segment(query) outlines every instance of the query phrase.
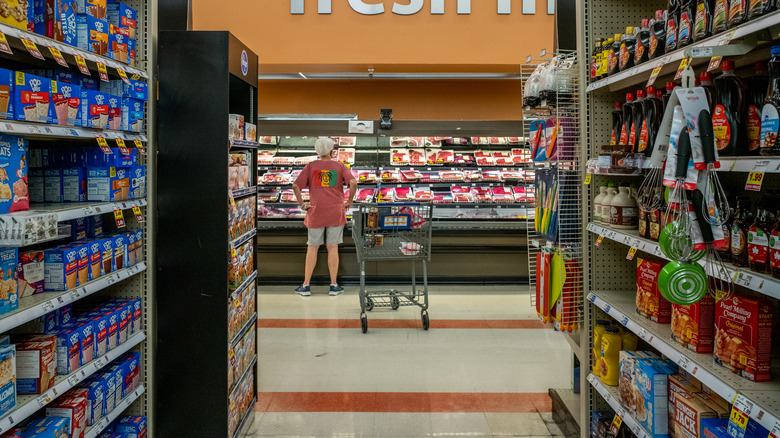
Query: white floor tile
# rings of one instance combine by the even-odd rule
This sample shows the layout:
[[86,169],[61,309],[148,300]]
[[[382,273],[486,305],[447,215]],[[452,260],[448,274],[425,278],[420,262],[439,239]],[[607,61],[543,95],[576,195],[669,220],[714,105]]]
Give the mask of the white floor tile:
[[256,428],[258,436],[282,436],[289,435],[293,436],[342,437],[373,437],[374,419],[374,413],[272,413],[268,412],[262,417]]
[[540,436],[549,434],[548,429],[540,414],[536,413],[485,413],[486,418],[492,434],[495,436],[506,436],[529,435]]
[[491,431],[484,413],[431,413],[432,432],[437,436],[441,436],[438,434],[456,434],[459,436],[491,436]]
[[394,437],[423,436],[430,436],[432,430],[431,415],[428,413],[375,413],[374,436],[386,438]]

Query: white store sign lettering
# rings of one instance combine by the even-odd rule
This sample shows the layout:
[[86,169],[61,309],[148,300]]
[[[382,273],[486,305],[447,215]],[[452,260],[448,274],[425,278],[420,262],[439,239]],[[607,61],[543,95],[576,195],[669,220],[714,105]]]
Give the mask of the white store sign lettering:
[[[395,0],[391,10],[396,15],[413,15],[419,13],[425,7],[425,0]],[[385,13],[385,6],[381,3],[367,3],[363,0],[347,0],[351,8],[356,12],[363,15],[376,15]],[[512,0],[496,0],[497,14],[502,15],[508,15],[512,13]],[[522,4],[522,14],[527,15],[536,15],[536,0],[513,0]],[[445,14],[445,0],[430,0],[430,14],[435,15]],[[304,15],[306,0],[291,0],[291,15]],[[457,0],[457,15],[470,15],[472,0]],[[317,0],[318,8],[318,14],[332,14],[332,0]],[[555,0],[548,0],[547,15],[553,15],[555,10]]]

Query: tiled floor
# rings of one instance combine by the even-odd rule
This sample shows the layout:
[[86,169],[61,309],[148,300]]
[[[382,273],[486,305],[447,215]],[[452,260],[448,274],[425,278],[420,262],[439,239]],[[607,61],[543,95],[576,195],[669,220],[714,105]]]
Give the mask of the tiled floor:
[[312,297],[305,298],[294,295],[286,288],[261,288],[259,292],[259,393],[254,429],[257,437],[425,437],[557,436],[561,434],[550,415],[550,401],[546,391],[551,387],[569,387],[569,346],[558,334],[537,324],[527,290],[501,287],[469,288],[433,287],[430,292],[431,330],[422,331],[419,308],[403,307],[399,310],[377,309],[368,314],[369,330],[365,335],[360,330],[357,288],[350,288],[341,296],[329,298],[325,288],[314,288]]

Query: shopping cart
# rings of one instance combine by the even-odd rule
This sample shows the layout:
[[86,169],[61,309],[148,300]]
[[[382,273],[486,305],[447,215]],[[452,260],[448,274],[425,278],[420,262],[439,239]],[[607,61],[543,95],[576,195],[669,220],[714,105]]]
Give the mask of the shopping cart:
[[[431,255],[432,217],[433,205],[413,203],[383,203],[381,204],[361,204],[353,215],[352,233],[360,266],[360,284],[361,326],[363,334],[367,332],[368,326],[366,311],[381,307],[388,307],[395,310],[402,306],[420,306],[422,323],[424,331],[429,329],[428,302],[427,263]],[[402,292],[394,289],[382,291],[366,291],[365,282],[365,262],[382,260],[411,260],[411,292]],[[422,291],[416,285],[416,264],[417,260],[422,260],[423,284]]]

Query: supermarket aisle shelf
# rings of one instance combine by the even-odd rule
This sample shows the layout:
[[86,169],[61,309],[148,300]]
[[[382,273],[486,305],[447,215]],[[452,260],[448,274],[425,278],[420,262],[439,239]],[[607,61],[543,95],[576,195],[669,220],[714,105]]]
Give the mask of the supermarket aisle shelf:
[[[726,400],[737,405],[742,410],[769,430],[780,429],[780,395],[780,381],[777,377],[771,382],[755,383],[734,374],[727,369],[715,364],[712,354],[696,354],[671,340],[671,326],[658,324],[641,317],[635,317],[635,291],[594,291],[588,295],[587,299],[625,327],[636,334],[662,354],[670,359]],[[773,400],[773,403],[768,403],[764,400]]]
[[255,236],[257,235],[257,229],[252,229],[252,230],[237,238],[231,243],[234,248],[238,247],[243,244],[250,240]]
[[229,349],[232,349],[241,338],[246,334],[249,329],[256,327],[257,323],[257,319],[258,317],[256,312],[251,319],[247,322],[231,340],[229,344]]
[[23,135],[33,139],[44,139],[48,140],[80,138],[97,138],[101,137],[110,140],[121,139],[127,141],[133,141],[138,140],[142,142],[147,142],[147,138],[145,134],[108,130],[56,125],[16,121],[3,120],[0,124],[0,132],[10,134]]
[[146,264],[142,262],[132,266],[115,272],[92,281],[76,288],[63,291],[41,293],[19,299],[19,308],[0,317],[0,333],[5,332],[45,314],[81,299],[146,270]]
[[255,194],[257,190],[257,186],[248,187],[248,188],[232,190],[232,195],[234,199],[252,194]]
[[234,140],[230,140],[230,147],[241,148],[256,149],[259,147],[259,143],[247,140],[243,140],[233,139]]
[[63,376],[56,376],[55,385],[43,394],[39,395],[18,395],[16,407],[0,419],[0,433],[4,432],[35,413],[69,390],[119,357],[146,339],[145,333],[140,332],[130,338],[125,342],[102,357],[94,360],[70,374]]
[[600,378],[591,373],[587,379],[588,381],[611,407],[622,420],[622,421],[638,438],[650,438],[651,436],[633,417],[628,414],[624,407],[622,407],[618,399],[618,388],[604,385],[600,380]]
[[142,384],[141,386],[123,399],[116,408],[107,415],[98,423],[89,428],[87,428],[84,434],[84,438],[97,438],[105,428],[118,418],[128,407],[145,392],[145,388]]
[[254,370],[257,363],[257,355],[254,355],[252,361],[248,365],[239,378],[234,381],[234,385],[230,390],[229,399],[233,397],[236,391],[240,386],[242,382],[246,378],[251,375],[250,371]]
[[101,203],[73,203],[51,204],[33,204],[29,212],[42,212],[49,213],[56,212],[58,215],[58,221],[60,222],[112,212],[116,210],[122,210],[131,209],[135,207],[142,207],[147,205],[146,198],[126,201]]
[[244,434],[248,431],[243,430],[245,429],[254,422],[255,414],[254,410],[257,402],[257,396],[250,404],[249,408],[246,413],[233,436],[233,438],[241,438],[248,435]]

